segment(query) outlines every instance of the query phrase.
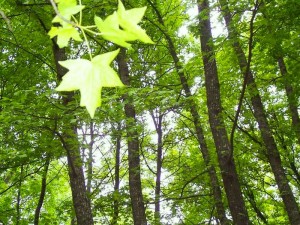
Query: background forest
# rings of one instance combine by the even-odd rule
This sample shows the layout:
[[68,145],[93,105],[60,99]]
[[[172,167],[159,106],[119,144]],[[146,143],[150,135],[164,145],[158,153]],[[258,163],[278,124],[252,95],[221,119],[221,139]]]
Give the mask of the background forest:
[[[122,48],[111,65],[117,71],[125,87],[102,88],[102,104],[92,120],[85,108],[79,106],[80,92],[58,92],[54,90],[60,83],[67,71],[57,61],[88,57],[88,49],[85,43],[70,40],[68,47],[59,49],[56,38],[50,39],[48,34],[55,12],[49,0],[0,0],[0,174],[0,224],[75,224],[81,225],[104,224],[167,225],[234,224],[238,225],[257,224],[300,225],[299,197],[300,185],[300,124],[299,113],[300,73],[300,0],[162,0],[124,0],[123,5],[128,9],[148,6],[140,25],[155,44],[145,44],[138,41],[132,42],[132,49]],[[118,8],[118,0],[81,0],[85,7],[82,11],[84,24],[93,24],[95,14],[104,19]],[[97,54],[116,50],[118,46],[87,32],[92,53]]]

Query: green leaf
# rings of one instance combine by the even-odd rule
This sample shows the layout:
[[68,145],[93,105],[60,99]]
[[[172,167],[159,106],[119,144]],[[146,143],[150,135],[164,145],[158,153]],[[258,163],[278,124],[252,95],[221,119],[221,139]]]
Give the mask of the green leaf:
[[144,15],[146,8],[146,7],[139,8],[135,8],[128,10],[125,9],[124,6],[120,0],[119,1],[117,14],[118,14],[119,25],[129,34],[130,34],[131,38],[134,38],[134,40],[139,40],[145,43],[148,43],[153,44],[153,42],[150,38],[146,33],[144,29],[143,29],[138,25],[137,25],[141,20]]
[[132,46],[126,41],[131,41],[136,40],[136,38],[124,31],[119,28],[118,16],[116,12],[113,13],[113,14],[107,17],[104,21],[99,17],[95,16],[95,23],[97,27],[101,33],[101,36],[105,39],[126,48],[130,48]]
[[100,31],[103,38],[114,43],[119,45],[123,47],[129,48],[132,46],[127,42],[132,41],[139,40],[146,43],[153,43],[146,33],[141,27],[137,25],[141,20],[145,12],[146,7],[141,8],[137,8],[126,10],[120,0],[119,2],[118,11],[107,17],[104,21],[99,17],[95,16],[95,23],[97,27]]
[[119,78],[117,73],[109,66],[119,52],[119,49],[114,51],[99,55],[95,57],[90,61],[85,59],[79,59],[62,61],[58,62],[65,68],[69,69],[69,72],[64,76],[62,81],[60,85],[55,89],[58,91],[67,91],[80,90],[81,96],[80,106],[86,106],[86,107],[91,117],[93,119],[96,108],[101,105],[101,93],[102,87],[107,87],[124,86]]
[[[60,13],[65,19],[70,20],[72,15],[76,14],[82,10],[85,7],[81,5],[77,5],[77,1],[75,0],[61,0],[56,2],[58,2],[58,9]],[[63,23],[62,19],[57,16],[53,19],[52,23],[57,22]]]
[[78,31],[72,26],[68,24],[67,24],[62,27],[52,27],[48,34],[50,37],[51,38],[57,36],[57,43],[60,48],[66,47],[68,45],[68,41],[72,38],[77,41],[82,41],[82,39],[81,39]]

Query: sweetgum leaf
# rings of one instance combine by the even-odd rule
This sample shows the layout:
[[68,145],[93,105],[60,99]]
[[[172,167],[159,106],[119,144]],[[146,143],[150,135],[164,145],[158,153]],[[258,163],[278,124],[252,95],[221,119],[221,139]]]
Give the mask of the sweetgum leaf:
[[85,59],[80,59],[61,61],[59,62],[61,65],[69,70],[63,78],[62,83],[55,89],[58,91],[67,91],[80,90],[81,95],[80,106],[85,106],[93,119],[96,108],[101,105],[101,93],[102,87],[108,87],[123,86],[123,84],[115,71],[110,67],[110,63],[112,62],[119,52],[119,49],[114,51],[99,55],[95,57],[90,61]]
[[144,15],[146,8],[146,7],[139,8],[135,8],[128,10],[126,10],[124,6],[120,0],[119,0],[117,14],[118,14],[118,18],[119,24],[131,37],[135,37],[135,40],[139,40],[145,43],[148,43],[153,44],[153,42],[143,29],[138,25],[137,25],[141,20]]
[[101,36],[105,39],[126,48],[130,48],[132,46],[126,41],[132,41],[137,39],[126,32],[125,31],[120,29],[119,27],[118,16],[116,12],[113,13],[113,14],[107,17],[104,21],[99,17],[95,16],[95,23],[97,27],[101,33]]
[[72,38],[77,41],[82,41],[82,39],[81,39],[78,31],[73,26],[69,25],[65,25],[62,27],[52,27],[48,34],[50,37],[51,38],[57,36],[57,43],[60,48],[62,48],[68,46],[68,41]]
[[[77,1],[75,0],[62,0],[58,1],[58,9],[60,13],[65,19],[70,20],[72,15],[76,14],[81,11],[84,7],[83,5],[77,5]],[[57,16],[52,21],[53,23],[58,22],[62,23],[63,22],[62,19]]]

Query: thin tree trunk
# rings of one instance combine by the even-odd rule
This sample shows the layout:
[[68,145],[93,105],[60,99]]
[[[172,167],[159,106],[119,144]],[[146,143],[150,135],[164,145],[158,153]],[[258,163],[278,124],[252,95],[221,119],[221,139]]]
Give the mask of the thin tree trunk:
[[88,152],[87,167],[88,165],[87,174],[87,192],[90,197],[91,191],[91,187],[93,172],[93,154],[94,136],[94,123],[92,122],[90,122],[90,141],[89,145]]
[[231,153],[231,149],[222,115],[222,109],[220,95],[220,91],[217,67],[214,53],[211,42],[212,38],[210,20],[210,12],[208,0],[198,1],[198,6],[199,14],[203,14],[203,18],[199,18],[201,47],[205,76],[205,82],[207,98],[207,102],[210,126],[211,128],[216,148],[222,175],[225,191],[227,195],[228,202],[234,224],[241,225],[251,224],[250,223],[242,194],[238,177],[233,157],[230,157]]
[[297,98],[295,95],[295,93],[291,84],[291,82],[289,82],[288,76],[289,76],[283,57],[279,57],[277,61],[282,76],[284,80],[284,85],[287,97],[289,110],[291,115],[292,121],[292,126],[295,133],[297,137],[298,143],[299,145],[300,143],[300,121],[297,104]]
[[[212,188],[214,199],[214,203],[216,206],[217,212],[216,216],[222,225],[230,224],[230,220],[226,216],[224,205],[222,201],[222,193],[216,171],[214,166],[211,162],[209,151],[208,149],[198,111],[198,106],[191,97],[192,97],[191,91],[189,86],[178,56],[176,50],[175,46],[169,34],[161,30],[168,44],[168,49],[172,58],[174,62],[177,73],[180,79],[181,84],[185,93],[189,110],[192,116],[194,127],[195,125],[195,131],[200,148],[200,151],[203,157],[205,164],[208,169],[209,173],[210,183]],[[148,0],[149,3],[152,7],[156,14],[158,18],[159,23],[164,26],[163,18],[155,4]]]
[[38,203],[35,211],[34,224],[34,225],[38,225],[39,223],[40,213],[44,200],[46,192],[47,180],[48,169],[49,167],[50,162],[50,158],[51,157],[47,156],[42,179],[40,195]]
[[[291,84],[290,79],[290,74],[288,73],[284,59],[283,48],[282,50],[281,42],[275,42],[277,43],[276,47],[277,51],[273,53],[274,58],[277,62],[280,72],[281,73],[284,86],[287,97],[287,101],[292,120],[292,128],[293,128],[297,138],[299,145],[300,143],[300,121],[298,109],[297,104],[298,106],[298,98]],[[275,28],[273,24],[271,22],[267,12],[268,7],[264,7],[266,6],[264,1],[262,1],[261,5],[263,6],[261,11],[268,25],[267,26],[269,32],[273,33]],[[277,38],[274,35],[273,38]]]
[[[124,94],[123,98],[125,102],[125,108],[124,106],[125,114],[127,119],[126,124],[127,135],[128,147],[129,175],[129,185],[133,216],[134,221],[134,225],[146,225],[147,223],[144,203],[143,199],[141,182],[140,169],[140,160],[139,137],[136,126],[137,126],[135,108],[132,102],[133,102],[131,98],[128,94]],[[126,54],[124,49],[122,48],[118,57],[117,60],[118,61],[119,73],[121,77],[121,80],[125,85],[130,86],[130,82],[129,71],[128,66],[126,60]]]
[[21,216],[20,206],[21,204],[21,190],[23,178],[23,169],[24,171],[23,165],[21,165],[20,178],[18,186],[17,198],[16,209],[16,225],[19,225],[20,224]]
[[160,111],[158,114],[159,114],[157,118],[156,117],[153,113],[154,112],[151,112],[151,116],[155,125],[157,136],[157,144],[156,163],[156,172],[155,191],[155,200],[154,198],[155,206],[155,210],[154,215],[155,223],[156,225],[161,224],[160,201],[161,189],[161,182],[162,162],[163,140],[162,142],[163,136],[162,125],[163,115]]
[[229,10],[227,0],[219,0],[222,10],[224,14],[225,23],[229,33],[229,37],[233,42],[233,47],[236,53],[241,71],[249,73],[244,76],[248,78],[246,83],[251,97],[251,101],[254,111],[254,115],[258,123],[261,134],[264,144],[266,148],[266,155],[271,166],[277,184],[287,212],[291,225],[300,225],[300,215],[298,206],[291,189],[282,164],[279,152],[268,123],[264,108],[262,102],[253,74],[250,70],[246,71],[246,68],[248,63],[244,52],[239,42],[237,34],[234,25],[231,21],[232,15]]
[[[63,129],[63,133],[61,134],[57,132],[56,133],[62,142],[63,146],[67,153],[68,166],[68,170],[70,179],[70,183],[72,194],[73,204],[76,216],[77,221],[77,225],[93,225],[93,219],[90,201],[88,197],[85,184],[85,180],[83,170],[83,165],[80,153],[80,149],[78,141],[77,129],[76,125],[68,124]],[[53,41],[53,53],[57,71],[57,75],[58,81],[61,81],[67,70],[61,66],[58,62],[66,59],[65,50],[59,48],[55,41]],[[63,104],[66,105],[72,101],[73,97],[73,92],[67,92],[63,97]]]
[[257,216],[257,218],[259,218],[264,224],[268,224],[268,222],[267,218],[259,208],[256,203],[254,194],[250,187],[248,186],[246,186],[246,191],[245,195],[247,196],[250,203]]
[[113,214],[112,225],[116,225],[118,224],[119,210],[119,201],[118,197],[120,189],[120,159],[121,141],[121,125],[122,124],[118,123],[116,133],[116,144],[115,163],[115,175],[114,194],[115,194],[113,204]]

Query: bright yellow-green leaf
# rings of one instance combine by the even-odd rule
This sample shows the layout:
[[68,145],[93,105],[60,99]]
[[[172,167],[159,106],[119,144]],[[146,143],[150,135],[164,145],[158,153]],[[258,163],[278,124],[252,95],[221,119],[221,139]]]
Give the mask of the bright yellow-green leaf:
[[[70,20],[72,15],[76,14],[82,10],[85,7],[81,5],[77,5],[77,1],[75,0],[60,0],[58,3],[58,8],[59,12],[65,19]],[[53,22],[62,22],[62,19],[57,16],[53,19],[52,23]]]
[[118,20],[118,16],[116,12],[113,13],[113,14],[107,17],[104,21],[99,17],[95,16],[95,23],[97,27],[100,31],[103,38],[114,43],[126,48],[130,48],[131,45],[126,41],[132,41],[137,39],[133,37],[123,30],[120,29]]
[[51,38],[57,36],[57,43],[60,48],[66,47],[68,45],[68,41],[72,38],[77,41],[82,41],[82,39],[80,37],[79,33],[75,28],[70,25],[67,24],[62,27],[52,27],[48,34],[50,37]]
[[135,8],[128,10],[126,10],[124,6],[120,0],[119,0],[117,13],[118,15],[119,24],[131,37],[135,37],[135,40],[139,40],[145,43],[149,43],[153,44],[153,42],[143,29],[138,25],[137,25],[141,20],[144,15],[146,8],[146,7],[139,8]]
[[80,105],[86,107],[91,117],[93,119],[96,108],[101,105],[101,93],[102,87],[108,87],[123,86],[123,85],[118,75],[110,66],[111,62],[112,62],[119,52],[119,49],[114,51],[99,55],[95,57],[90,61],[85,59],[81,59],[69,60],[58,62],[65,68],[69,69],[69,72],[64,76],[62,81],[60,85],[55,89],[58,91],[71,91],[80,89],[81,97]]

